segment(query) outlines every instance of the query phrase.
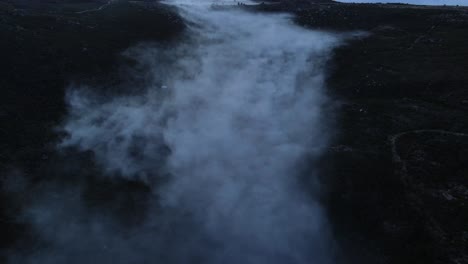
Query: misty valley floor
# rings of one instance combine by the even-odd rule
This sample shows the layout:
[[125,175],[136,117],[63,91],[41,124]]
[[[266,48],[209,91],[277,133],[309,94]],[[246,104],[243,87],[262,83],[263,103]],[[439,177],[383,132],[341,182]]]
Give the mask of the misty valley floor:
[[[328,190],[322,196],[340,252],[337,263],[468,263],[467,247],[468,197],[468,118],[468,9],[451,7],[425,8],[401,5],[308,4],[305,0],[279,4],[238,7],[255,12],[291,12],[297,24],[310,28],[337,32],[366,31],[368,35],[347,42],[334,50],[332,59],[328,62],[327,93],[333,99],[327,110],[337,131],[325,155],[319,160],[322,185]],[[52,4],[42,9],[17,9],[6,1],[0,1],[0,93],[0,169],[2,184],[0,221],[1,225],[1,258],[6,258],[12,250],[28,256],[38,248],[47,248],[47,242],[33,233],[29,225],[16,216],[50,187],[52,193],[61,186],[81,186],[79,191],[68,193],[69,197],[82,194],[89,212],[118,220],[114,229],[135,227],[146,219],[147,200],[152,194],[148,186],[137,181],[96,177],[103,172],[94,162],[93,153],[71,149],[58,153],[54,147],[64,136],[55,129],[66,118],[65,88],[71,84],[84,84],[98,88],[101,96],[133,94],[126,87],[131,83],[134,90],[144,86],[146,80],[120,74],[127,71],[139,72],[141,65],[120,53],[141,41],[157,41],[161,47],[170,48],[178,42],[186,27],[176,10],[163,5],[155,5],[119,3],[99,14],[91,13],[77,14],[76,11],[96,7],[91,3]]]

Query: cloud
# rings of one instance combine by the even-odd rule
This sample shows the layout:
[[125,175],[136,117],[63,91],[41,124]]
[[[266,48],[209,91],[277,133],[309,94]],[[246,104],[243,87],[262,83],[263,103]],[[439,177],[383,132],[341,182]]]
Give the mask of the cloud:
[[[81,186],[52,186],[37,191],[48,195],[34,202],[25,213],[25,219],[32,223],[38,235],[46,241],[47,247],[29,256],[12,255],[11,262],[42,263],[81,263],[86,262],[115,263],[312,263],[332,263],[331,242],[326,216],[316,198],[319,186],[308,191],[302,187],[298,176],[306,177],[317,183],[317,169],[308,168],[309,175],[302,175],[304,164],[315,164],[327,144],[329,131],[323,108],[328,101],[324,93],[325,64],[332,48],[340,43],[340,37],[329,33],[306,30],[294,25],[287,15],[256,14],[233,10],[213,11],[206,6],[182,6],[180,11],[192,25],[184,40],[176,46],[140,45],[129,50],[126,55],[135,58],[146,68],[149,84],[144,92],[104,98],[94,93],[92,87],[70,87],[67,98],[70,113],[62,128],[68,136],[59,147],[63,149],[74,148],[80,151],[91,152],[103,175],[93,175],[111,181],[140,181],[150,189],[145,220],[136,226],[128,227],[117,224],[111,215],[92,211],[86,203]],[[122,202],[119,193],[115,193],[115,202]]]

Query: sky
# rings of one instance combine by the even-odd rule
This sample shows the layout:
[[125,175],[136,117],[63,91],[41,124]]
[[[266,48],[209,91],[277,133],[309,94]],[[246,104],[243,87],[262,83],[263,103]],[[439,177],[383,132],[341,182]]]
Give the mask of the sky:
[[421,4],[428,5],[468,5],[468,0],[338,0],[341,2],[366,2],[370,3],[375,2],[379,2],[398,3]]

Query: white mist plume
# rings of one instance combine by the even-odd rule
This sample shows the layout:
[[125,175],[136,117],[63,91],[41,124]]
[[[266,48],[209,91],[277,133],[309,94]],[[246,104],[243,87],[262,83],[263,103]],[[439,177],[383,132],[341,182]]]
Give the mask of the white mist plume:
[[[143,180],[153,187],[155,195],[159,197],[162,209],[151,211],[148,221],[126,239],[114,234],[101,224],[95,234],[92,228],[77,228],[86,233],[93,241],[109,235],[109,243],[116,247],[104,254],[115,254],[116,250],[128,253],[123,263],[131,263],[135,261],[158,262],[161,254],[169,254],[162,263],[208,263],[330,263],[329,242],[325,216],[319,204],[300,188],[300,164],[305,159],[313,161],[319,157],[327,141],[322,110],[326,100],[323,90],[324,64],[331,50],[339,41],[337,37],[328,33],[306,30],[294,25],[286,15],[255,14],[233,9],[212,11],[208,5],[191,5],[194,1],[187,1],[179,7],[185,18],[192,23],[187,41],[172,50],[147,46],[137,47],[127,52],[149,66],[155,83],[143,94],[99,101],[91,94],[75,88],[69,93],[70,115],[63,128],[69,136],[62,145],[93,151],[98,163],[111,175]],[[161,227],[165,223],[185,231],[173,244],[166,241],[174,234]],[[169,182],[161,186],[153,184],[161,174],[169,175]],[[305,175],[315,180],[317,175]],[[72,239],[63,243],[74,243]]]

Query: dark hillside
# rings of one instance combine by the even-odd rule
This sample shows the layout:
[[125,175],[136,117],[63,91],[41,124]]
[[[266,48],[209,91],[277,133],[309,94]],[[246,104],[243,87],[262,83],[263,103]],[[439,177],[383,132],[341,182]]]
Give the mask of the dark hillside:
[[[12,171],[20,167],[29,178],[53,177],[47,167],[71,161],[53,159],[53,147],[59,135],[53,130],[65,113],[64,93],[67,86],[74,81],[89,83],[100,83],[104,88],[107,84],[123,82],[118,75],[119,67],[132,62],[126,60],[119,54],[127,48],[140,41],[152,40],[171,45],[171,41],[184,29],[184,24],[177,13],[165,6],[159,5],[143,6],[122,2],[113,4],[101,10],[79,13],[82,10],[99,8],[100,4],[90,1],[57,3],[41,2],[40,8],[34,5],[18,6],[19,0],[12,3],[0,2],[0,126],[0,167],[1,183],[19,176]],[[3,249],[17,238],[24,227],[17,224],[13,218],[16,203],[2,191],[0,216],[1,222],[1,233],[0,244]],[[132,196],[132,187],[123,183],[111,183],[122,193],[127,192]],[[26,200],[26,194],[21,194],[21,200]],[[94,182],[89,185],[103,184]],[[73,163],[80,164],[77,159]]]
[[[333,4],[329,5],[312,5],[306,8],[295,9],[297,23],[308,27],[340,31],[361,30],[368,32],[369,36],[350,42],[336,50],[330,66],[330,74],[328,80],[331,96],[339,100],[339,134],[325,161],[330,164],[324,181],[329,183],[329,200],[331,219],[335,219],[335,226],[339,237],[346,233],[343,243],[352,250],[351,254],[358,264],[364,256],[374,254],[378,257],[371,257],[373,263],[463,263],[468,262],[466,233],[468,192],[468,167],[466,160],[468,143],[468,9],[452,7],[424,7],[401,5],[356,5]],[[361,248],[374,248],[373,254]]]

